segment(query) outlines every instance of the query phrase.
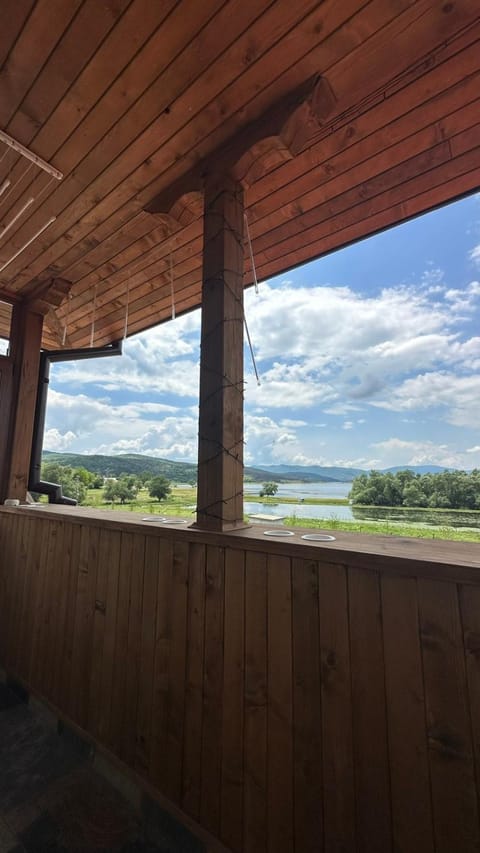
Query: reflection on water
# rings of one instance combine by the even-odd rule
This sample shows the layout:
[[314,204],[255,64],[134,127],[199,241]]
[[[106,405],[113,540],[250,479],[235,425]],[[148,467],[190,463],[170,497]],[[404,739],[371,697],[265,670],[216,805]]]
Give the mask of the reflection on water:
[[[265,505],[261,503],[252,501],[246,501],[244,506],[245,514],[257,514],[288,517],[293,516],[300,519],[336,519],[340,521],[347,521],[351,520],[364,521],[411,523],[428,526],[444,526],[460,528],[480,528],[480,513],[466,511],[456,512],[428,510],[403,510],[392,508],[380,508],[330,504],[318,505],[281,503]],[[302,484],[302,497],[308,497],[303,491],[306,487]]]

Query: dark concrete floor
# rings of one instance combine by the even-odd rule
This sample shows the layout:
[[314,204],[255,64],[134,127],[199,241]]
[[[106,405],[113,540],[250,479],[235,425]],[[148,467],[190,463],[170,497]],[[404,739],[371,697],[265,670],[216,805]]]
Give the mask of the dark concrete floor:
[[139,795],[139,808],[135,808],[97,769],[93,761],[91,748],[66,728],[58,732],[48,715],[43,714],[40,706],[33,706],[7,684],[0,682],[0,853],[143,853],[202,853],[204,846],[151,800]]

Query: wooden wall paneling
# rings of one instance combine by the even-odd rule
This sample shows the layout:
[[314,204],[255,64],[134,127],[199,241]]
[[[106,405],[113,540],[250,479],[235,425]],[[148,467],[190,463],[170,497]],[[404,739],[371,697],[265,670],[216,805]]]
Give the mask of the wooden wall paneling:
[[52,529],[52,522],[48,521],[43,524],[37,572],[35,595],[35,602],[32,598],[32,605],[34,609],[34,616],[32,626],[32,636],[29,675],[29,683],[41,693],[42,685],[40,679],[42,660],[40,656],[40,650],[43,646],[45,610],[47,605],[46,596],[46,591],[48,570],[47,557],[49,549],[49,542]]
[[120,549],[120,558],[118,580],[117,607],[115,624],[114,659],[109,737],[111,747],[116,754],[122,757],[124,744],[123,737],[124,730],[123,726],[126,696],[127,674],[125,664],[128,652],[129,604],[133,558],[133,550],[134,534],[122,530]]
[[350,853],[356,850],[355,801],[352,721],[352,704],[348,599],[346,567],[321,561],[318,567],[321,683],[321,716],[322,741],[324,853]]
[[392,850],[390,790],[387,737],[384,663],[379,579],[376,573],[364,570],[349,569],[348,575],[353,721],[357,843],[358,853],[387,853]]
[[88,724],[90,676],[92,660],[93,638],[93,625],[95,606],[96,579],[99,553],[99,539],[100,529],[96,527],[84,526],[81,533],[76,592],[74,624],[74,636],[71,665],[72,671],[70,685],[70,707],[73,720],[85,729]]
[[185,687],[187,656],[188,579],[189,575],[189,543],[178,538],[174,543],[171,597],[171,650],[169,662],[169,698],[167,720],[167,756],[168,796],[176,803],[181,803],[183,767],[184,728],[185,712]]
[[[62,550],[59,554],[59,572],[55,589],[56,624],[53,639],[55,654],[52,670],[52,677],[50,694],[52,702],[58,707],[62,707],[63,697],[61,691],[61,681],[66,651],[67,617],[69,592],[71,588],[71,566],[75,527],[65,521],[61,543]],[[36,525],[33,532],[33,536],[41,536],[41,522],[34,519],[31,526]],[[33,547],[35,547],[35,539],[33,539]],[[40,532],[35,534],[35,530]]]
[[11,530],[12,562],[7,571],[5,618],[7,623],[6,631],[5,660],[6,665],[11,668],[13,663],[14,650],[13,641],[15,630],[15,596],[16,590],[19,580],[19,574],[16,570],[18,563],[19,542],[22,523],[22,518],[19,512],[18,515],[14,516]]
[[7,482],[9,463],[8,452],[8,442],[10,423],[12,400],[12,384],[13,364],[12,359],[5,357],[0,357],[0,502],[3,502],[8,497],[7,492]]
[[272,853],[290,853],[294,848],[293,773],[293,690],[292,667],[292,571],[290,558],[267,555],[267,644],[268,664],[267,699],[267,844],[265,849]]
[[63,637],[63,657],[61,669],[58,675],[58,685],[59,707],[66,710],[67,715],[71,716],[71,694],[70,687],[72,668],[75,628],[75,616],[77,581],[79,569],[80,546],[82,533],[82,525],[73,525],[70,558],[66,568],[65,613],[65,619]]
[[295,849],[305,853],[319,853],[324,850],[323,839],[322,751],[320,666],[319,651],[319,606],[318,567],[315,562],[294,559],[292,563],[293,629],[293,679],[294,701],[293,710],[294,732],[294,811]]
[[29,674],[29,663],[33,617],[35,604],[34,589],[34,581],[36,570],[36,564],[41,546],[41,537],[42,529],[41,522],[36,519],[28,519],[25,528],[25,532],[27,548],[26,575],[23,600],[21,614],[19,619],[20,625],[17,672],[27,683]]
[[[145,540],[145,553],[134,558],[132,569],[131,601],[129,623],[129,661],[127,677],[127,704],[134,703],[131,714],[124,719],[126,738],[136,731],[136,746],[132,743],[133,754],[130,758],[142,775],[148,777],[151,757],[151,727],[153,696],[153,680],[155,648],[158,575],[159,571],[159,539],[148,536]],[[138,581],[134,583],[135,572],[138,574]],[[136,599],[136,609],[132,610]],[[134,597],[134,588],[138,589]],[[130,759],[127,753],[126,760]]]
[[125,690],[123,702],[123,706],[120,754],[130,767],[135,766],[135,762],[137,746],[136,742],[137,726],[137,709],[139,696],[142,641],[143,590],[145,569],[145,535],[138,533],[134,533],[132,547],[132,561],[130,571],[130,589],[128,597],[128,616],[127,653],[125,659]]
[[426,724],[426,716],[418,609],[417,587],[415,579],[384,576],[381,580],[387,710],[388,736],[392,805],[392,826],[394,850],[407,853],[432,853],[435,849],[433,826]]
[[115,667],[115,657],[116,649],[115,645],[121,547],[121,531],[108,531],[103,541],[107,576],[105,580],[102,573],[100,590],[97,585],[97,597],[104,591],[103,634],[101,673],[98,684],[93,685],[96,694],[95,717],[95,731],[100,741],[107,744],[111,742],[111,732],[110,727],[112,711],[113,682]]
[[109,677],[105,670],[105,654],[107,609],[110,605],[108,594],[108,583],[112,564],[119,560],[120,533],[102,527],[99,537],[98,559],[95,594],[95,607],[92,628],[92,663],[90,675],[88,725],[89,730],[101,740],[105,732],[106,707],[109,708],[110,692],[104,689],[104,679]]
[[221,798],[220,809],[220,838],[236,853],[243,851],[244,748],[245,658],[245,555],[244,551],[227,548],[225,552],[224,646],[223,675],[223,697]]
[[43,663],[41,678],[46,697],[52,702],[54,687],[54,674],[58,658],[61,654],[61,646],[56,643],[57,636],[59,613],[59,595],[61,590],[64,565],[64,545],[65,525],[62,520],[57,520],[50,536],[50,546],[48,554],[48,568],[46,591],[47,605],[45,613],[45,644],[42,651]]
[[427,712],[428,738],[436,853],[446,853],[454,848],[466,853],[480,849],[478,805],[475,778],[471,721],[469,713],[463,638],[459,609],[458,592],[456,584],[418,579],[421,639]]
[[171,650],[171,605],[173,565],[173,540],[163,538],[160,543],[157,592],[157,608],[153,686],[152,722],[151,735],[152,746],[150,772],[151,781],[165,793],[168,789],[167,738],[167,723],[169,704],[169,676],[170,666],[169,661]]
[[200,812],[201,823],[211,832],[218,836],[220,825],[221,752],[223,719],[222,698],[223,693],[224,649],[224,576],[225,548],[207,545],[206,577],[205,630],[203,719],[202,724],[202,766]]
[[475,777],[477,788],[477,795],[480,795],[479,785],[480,773],[480,587],[471,585],[460,585],[459,590],[460,611],[463,633],[467,679],[468,701],[472,731],[475,766]]
[[188,583],[187,646],[187,660],[185,682],[185,705],[182,798],[182,808],[195,819],[199,818],[201,783],[201,756],[202,734],[203,694],[206,575],[206,546],[199,543],[190,543],[189,550]]
[[245,675],[244,744],[244,850],[250,853],[258,853],[265,850],[267,845],[267,554],[248,551],[246,555],[245,578]]

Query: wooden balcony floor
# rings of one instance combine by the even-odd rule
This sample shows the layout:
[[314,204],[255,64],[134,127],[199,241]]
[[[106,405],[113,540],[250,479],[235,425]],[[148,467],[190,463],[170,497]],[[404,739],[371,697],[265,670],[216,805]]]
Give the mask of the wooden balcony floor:
[[[118,853],[201,853],[202,845],[181,827],[163,814],[161,825],[144,808],[142,820],[134,807],[95,769],[90,746],[66,729],[59,733],[47,715],[21,698],[5,684],[0,682],[0,853],[88,853],[92,851]],[[149,841],[146,836],[153,836],[157,839]]]

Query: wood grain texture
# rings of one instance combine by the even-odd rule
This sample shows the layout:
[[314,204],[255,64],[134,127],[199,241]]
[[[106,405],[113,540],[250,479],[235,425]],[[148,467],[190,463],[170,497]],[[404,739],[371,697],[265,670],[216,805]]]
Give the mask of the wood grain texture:
[[0,514],[0,595],[6,618],[0,621],[0,664],[99,744],[192,821],[235,853],[277,853],[295,851],[354,853],[363,850],[473,853],[479,846],[477,774],[479,758],[478,616],[480,576],[465,578],[461,559],[458,566],[459,581],[438,579],[441,563],[425,575],[425,563],[410,555],[408,572],[384,551],[381,571],[350,566],[345,551],[342,562],[333,563],[317,548],[315,561],[296,555],[291,543],[257,540],[253,533],[224,537],[222,547],[195,530],[155,529],[129,520],[100,524],[98,518],[82,521],[69,512],[2,510]]
[[[143,211],[156,196],[165,192],[202,160],[214,165],[217,151],[246,135],[247,129],[311,77],[322,76],[322,91],[331,93],[304,113],[294,135],[296,158],[254,160],[255,182],[249,188],[250,219],[260,275],[269,277],[348,243],[353,228],[357,238],[433,207],[440,186],[444,202],[477,187],[476,166],[465,172],[461,151],[479,144],[478,123],[461,112],[472,103],[471,90],[478,67],[479,24],[477,0],[462,0],[454,5],[430,0],[298,0],[295,4],[265,0],[216,0],[151,3],[146,0],[119,0],[99,6],[94,0],[6,1],[0,53],[1,126],[65,174],[60,184],[12,152],[0,162],[0,181],[10,173],[13,182],[2,208],[8,222],[30,196],[35,200],[2,241],[0,264],[6,262],[54,215],[57,220],[0,273],[2,291],[27,295],[54,273],[73,282],[70,318],[75,346],[88,346],[94,280],[100,283],[95,344],[105,343],[122,336],[126,304],[125,280],[131,275],[127,266],[161,245],[164,255],[175,244],[174,273],[178,313],[198,307],[201,301],[202,235],[189,249],[176,245],[189,225],[182,221],[172,233]],[[427,172],[432,186],[384,205],[373,220],[353,198],[364,170],[388,192],[397,186],[393,168],[421,154],[432,158]],[[132,286],[132,333],[171,317],[166,291],[169,270],[160,258]],[[446,158],[454,173],[448,182],[434,154],[437,145],[452,139]],[[182,296],[182,265],[193,258],[188,298]],[[331,197],[322,186],[343,177],[346,190]],[[43,344],[58,345],[48,323],[44,323]],[[350,222],[342,224],[345,208],[336,214],[337,203],[351,205]],[[331,212],[321,207],[322,200],[336,199]],[[67,313],[65,301],[58,314],[61,325]],[[423,178],[418,170],[410,178],[414,185]],[[248,262],[244,284],[253,281]],[[5,322],[0,315],[0,334],[5,333]],[[407,209],[401,202],[416,199]]]

